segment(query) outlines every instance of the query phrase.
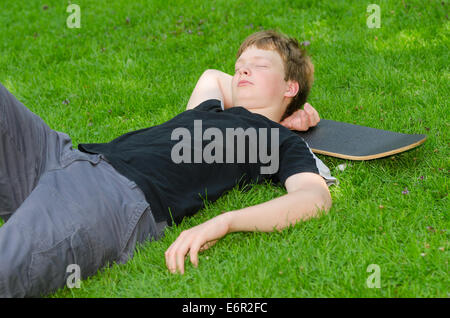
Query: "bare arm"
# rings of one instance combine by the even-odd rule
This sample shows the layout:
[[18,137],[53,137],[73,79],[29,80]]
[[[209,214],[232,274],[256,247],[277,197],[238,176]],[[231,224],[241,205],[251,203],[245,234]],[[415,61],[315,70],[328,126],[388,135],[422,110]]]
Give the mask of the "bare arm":
[[201,75],[192,93],[187,105],[187,109],[192,109],[194,108],[204,101],[210,99],[218,99],[222,101],[225,109],[229,108],[232,104],[232,95],[231,86],[232,76],[226,73],[216,70],[212,69],[208,69]]
[[253,206],[238,210],[228,212],[220,215],[208,221],[183,232],[165,253],[166,264],[170,271],[175,274],[178,269],[183,275],[184,271],[184,260],[187,253],[190,255],[190,259],[194,266],[198,266],[198,252],[210,247],[218,240],[229,233],[239,231],[267,231],[280,230],[297,222],[306,220],[317,215],[320,210],[327,211],[331,208],[331,197],[327,185],[321,176],[311,173],[299,173],[288,178],[285,183],[288,193],[278,198]]
[[320,210],[328,211],[331,206],[331,197],[327,185],[321,176],[313,173],[303,173],[294,175],[286,180],[286,186],[288,193],[278,198],[253,206],[243,209],[229,212],[229,226],[228,233],[240,231],[257,231],[270,232],[274,230],[281,230],[300,221],[304,221],[317,215]]

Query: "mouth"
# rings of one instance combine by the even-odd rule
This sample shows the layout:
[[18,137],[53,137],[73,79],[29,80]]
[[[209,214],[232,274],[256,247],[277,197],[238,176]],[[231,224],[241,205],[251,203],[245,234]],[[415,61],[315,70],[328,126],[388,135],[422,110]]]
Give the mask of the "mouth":
[[245,80],[240,80],[242,81],[239,81],[237,86],[239,87],[247,85],[252,85],[254,84],[250,82]]

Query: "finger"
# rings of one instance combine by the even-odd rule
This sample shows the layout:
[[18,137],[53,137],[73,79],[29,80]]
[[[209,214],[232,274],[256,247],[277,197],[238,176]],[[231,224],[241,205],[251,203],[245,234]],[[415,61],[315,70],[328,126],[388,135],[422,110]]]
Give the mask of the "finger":
[[289,129],[293,129],[292,128],[291,120],[290,120],[287,118],[280,122],[280,124]]
[[200,249],[200,245],[199,243],[192,245],[189,252],[190,254],[190,260],[194,267],[198,267],[198,254]]
[[306,112],[304,110],[300,110],[302,111],[299,111],[299,116],[297,116],[297,122],[295,125],[296,129],[300,130],[301,131],[306,131],[308,128],[309,127],[307,123],[308,121]]
[[208,249],[214,245],[219,241],[217,240],[212,240],[214,241],[210,241],[203,245],[200,249],[200,251],[204,251]]
[[172,243],[170,247],[169,245],[169,247],[165,252],[164,254],[165,258],[166,266],[170,271],[170,261],[172,249],[171,249],[173,245]]
[[306,114],[307,119],[306,123],[307,127],[308,128],[312,126],[314,122],[314,111],[310,105],[308,104],[309,105],[305,105],[304,109]]
[[173,242],[166,252],[165,254],[166,260],[166,265],[170,272],[172,273],[176,273],[177,265],[176,258],[176,254],[184,240],[185,235],[185,231],[181,232],[177,239]]
[[164,254],[166,267],[170,270],[169,265],[169,249],[167,249]]
[[214,240],[212,241],[206,242],[206,243],[202,245],[198,243],[193,244],[191,247],[189,251],[190,255],[190,260],[194,267],[198,267],[198,253],[201,252],[202,252],[208,249],[214,245],[218,242],[218,240]]
[[311,106],[311,107],[313,111],[313,126],[315,126],[320,122],[320,118],[319,114],[316,109]]
[[310,115],[310,122],[311,126],[316,126],[320,120],[319,114],[318,113],[316,109],[308,103],[306,103],[304,108]]
[[301,113],[305,111],[302,110],[300,109],[295,112],[288,118],[292,127],[297,130],[299,130],[301,125]]
[[190,244],[185,244],[181,246],[180,246],[176,253],[175,252],[176,264],[176,269],[182,274],[184,274],[184,270],[185,258],[190,248]]
[[166,266],[171,273],[175,273],[176,271],[176,265],[174,252],[173,245],[173,243],[165,253],[166,265]]

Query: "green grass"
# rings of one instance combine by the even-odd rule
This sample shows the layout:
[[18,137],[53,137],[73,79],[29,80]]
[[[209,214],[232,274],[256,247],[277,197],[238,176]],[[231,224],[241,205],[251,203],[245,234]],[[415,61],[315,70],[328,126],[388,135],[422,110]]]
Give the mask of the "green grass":
[[[214,1],[176,1],[176,5],[165,1],[81,1],[81,29],[66,28],[66,1],[3,1],[0,6],[0,80],[14,95],[55,129],[69,133],[75,144],[82,142],[106,142],[126,132],[162,123],[183,111],[198,78],[205,69],[214,68],[232,74],[236,51],[246,36],[258,30],[273,28],[312,44],[308,47],[316,69],[314,86],[308,101],[319,110],[321,117],[406,133],[426,133],[429,139],[421,147],[393,157],[365,162],[354,162],[318,155],[340,181],[340,186],[331,188],[333,206],[328,214],[277,233],[237,233],[226,236],[212,248],[200,255],[198,269],[188,264],[185,276],[169,274],[165,266],[164,253],[181,231],[209,219],[223,211],[245,207],[277,197],[285,193],[285,189],[269,184],[256,185],[245,192],[236,188],[178,226],[168,229],[162,240],[140,246],[134,258],[124,265],[115,265],[82,282],[81,289],[62,289],[52,296],[62,297],[448,297],[449,206],[448,201],[449,149],[449,38],[448,1],[395,0],[372,1],[381,7],[381,29],[369,29],[366,24],[368,2],[362,1]],[[380,265],[381,288],[368,288],[366,282],[370,274],[366,270],[369,264]],[[335,169],[341,163],[351,164],[343,172]]]

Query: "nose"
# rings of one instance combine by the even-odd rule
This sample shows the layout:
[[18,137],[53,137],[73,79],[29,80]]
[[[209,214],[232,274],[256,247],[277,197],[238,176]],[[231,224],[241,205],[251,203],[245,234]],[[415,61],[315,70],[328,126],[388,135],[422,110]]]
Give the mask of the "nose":
[[249,76],[250,74],[250,69],[245,65],[241,66],[238,70],[238,71],[240,75],[245,74],[243,75]]

